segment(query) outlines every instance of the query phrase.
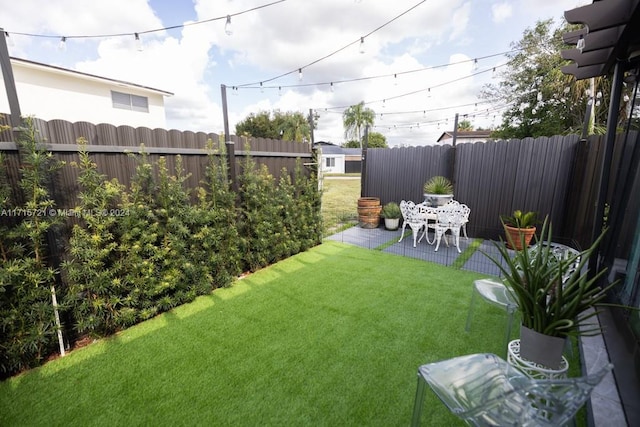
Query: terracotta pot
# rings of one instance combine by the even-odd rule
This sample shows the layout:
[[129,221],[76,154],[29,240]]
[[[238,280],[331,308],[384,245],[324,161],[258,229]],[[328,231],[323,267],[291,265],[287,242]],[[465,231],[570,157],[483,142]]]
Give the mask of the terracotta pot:
[[520,334],[520,357],[529,361],[542,365],[551,369],[559,369],[562,362],[562,356],[565,344],[565,339],[560,337],[554,337],[543,334],[521,325]]
[[[520,251],[524,248],[523,244],[523,236],[525,246],[529,246],[530,243],[534,236],[536,231],[536,227],[526,228],[523,229],[504,225],[505,232],[507,236],[506,244],[508,248],[513,249]],[[511,242],[513,242],[513,246],[512,248]]]
[[380,200],[379,198],[375,197],[362,197],[358,199],[358,208],[365,207],[372,207],[379,206],[381,205]]

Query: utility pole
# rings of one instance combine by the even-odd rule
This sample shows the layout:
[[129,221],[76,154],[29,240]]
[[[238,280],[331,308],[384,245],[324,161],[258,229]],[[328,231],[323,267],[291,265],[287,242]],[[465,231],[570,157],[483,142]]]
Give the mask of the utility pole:
[[10,109],[10,122],[14,133],[14,137],[21,125],[21,115],[15,82],[6,40],[6,34],[3,28],[0,28],[0,66],[2,71],[6,93]]

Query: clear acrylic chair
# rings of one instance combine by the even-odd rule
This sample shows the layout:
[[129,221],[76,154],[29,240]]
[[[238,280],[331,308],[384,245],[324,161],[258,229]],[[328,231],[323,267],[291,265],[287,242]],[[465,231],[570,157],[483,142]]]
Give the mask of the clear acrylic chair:
[[474,280],[472,294],[465,329],[468,333],[477,302],[477,297],[479,296],[492,305],[502,308],[507,312],[507,324],[505,330],[504,342],[502,347],[507,355],[507,348],[511,334],[514,316],[518,309],[518,303],[512,295],[510,291],[501,281],[489,279]]
[[418,368],[418,381],[413,411],[412,426],[419,426],[427,384],[453,414],[465,421],[470,425],[481,426],[562,426],[572,419],[576,413],[589,397],[593,389],[613,367],[610,363],[592,375],[566,379],[534,379],[530,378],[494,354],[485,353],[468,355],[433,363],[423,365]]

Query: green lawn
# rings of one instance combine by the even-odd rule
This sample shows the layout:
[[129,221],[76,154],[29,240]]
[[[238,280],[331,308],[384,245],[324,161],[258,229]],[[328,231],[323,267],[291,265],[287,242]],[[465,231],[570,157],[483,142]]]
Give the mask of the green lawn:
[[358,220],[357,208],[360,195],[361,187],[360,179],[344,179],[345,176],[331,178],[325,178],[323,182],[322,205],[321,210],[324,226],[324,236],[330,235],[350,226],[357,224]]
[[[328,242],[255,273],[223,289],[129,329],[113,337],[92,344],[34,370],[0,384],[0,426],[108,425],[333,426],[407,426],[410,421],[419,364],[469,353],[488,352],[501,353],[505,313],[487,304],[477,304],[471,333],[464,331],[473,280],[482,276],[419,260]],[[422,419],[425,426],[462,425],[429,393]]]

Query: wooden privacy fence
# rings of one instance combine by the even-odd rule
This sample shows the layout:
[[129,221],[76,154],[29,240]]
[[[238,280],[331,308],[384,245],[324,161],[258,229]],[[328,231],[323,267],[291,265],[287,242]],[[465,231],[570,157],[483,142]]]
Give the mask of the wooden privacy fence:
[[[121,183],[128,186],[135,172],[136,160],[127,153],[139,153],[142,145],[153,165],[161,157],[165,157],[169,170],[174,171],[176,157],[180,154],[185,173],[190,174],[185,186],[195,188],[204,180],[208,158],[207,143],[210,139],[217,148],[221,142],[219,134],[211,133],[159,129],[139,128],[82,122],[74,123],[62,120],[45,121],[40,119],[33,119],[34,125],[46,149],[54,154],[56,158],[68,164],[58,173],[52,196],[61,209],[75,206],[77,193],[77,169],[69,165],[78,159],[78,138],[84,137],[88,144],[86,148],[98,166],[98,171],[110,179],[115,178]],[[258,165],[266,165],[270,173],[278,180],[284,170],[291,174],[299,161],[308,166],[313,160],[311,145],[307,143],[230,136],[226,142],[231,177],[237,177],[241,171],[243,158],[250,155]],[[11,131],[5,131],[0,134],[0,151],[6,154],[10,184],[17,185],[18,153]],[[0,118],[0,123],[8,125],[8,115]],[[304,167],[305,173],[309,176],[310,168]]]
[[[382,203],[404,200],[420,201],[424,200],[422,188],[425,181],[435,175],[444,175],[454,182],[455,199],[472,207],[471,218],[468,228],[473,236],[496,239],[503,233],[499,219],[500,214],[509,214],[516,209],[537,211],[542,219],[548,215],[553,224],[554,235],[561,239],[574,240],[584,248],[590,243],[599,188],[599,177],[604,137],[594,136],[582,141],[574,135],[491,142],[463,143],[458,145],[430,146],[367,150],[364,196],[380,197]],[[625,202],[627,209],[638,209],[640,194],[638,174],[638,161],[629,154],[638,142],[638,132],[632,132],[628,135],[622,134],[617,136],[607,199],[613,205],[616,188],[628,187]],[[638,216],[628,215],[620,218],[620,230],[633,230]],[[621,234],[617,243],[621,250],[630,247],[632,236]]]

